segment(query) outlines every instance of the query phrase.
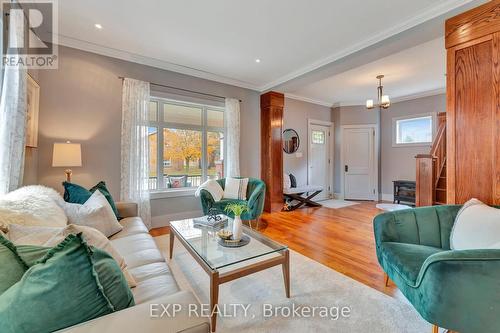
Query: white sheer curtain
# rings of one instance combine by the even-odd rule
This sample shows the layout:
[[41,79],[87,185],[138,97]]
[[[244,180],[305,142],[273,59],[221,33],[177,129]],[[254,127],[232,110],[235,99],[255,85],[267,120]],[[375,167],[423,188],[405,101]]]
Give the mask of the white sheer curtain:
[[123,82],[122,103],[121,160],[121,200],[137,202],[139,215],[143,220],[147,227],[151,228],[150,202],[148,185],[149,173],[149,160],[148,129],[147,125],[148,117],[148,107],[150,95],[150,84],[146,82],[125,78]]
[[[27,72],[26,69],[15,66],[6,66],[2,72],[2,78],[0,87],[1,91],[0,102],[0,194],[4,194],[17,188],[22,184],[22,178],[24,166],[24,155],[27,111],[26,100]],[[24,17],[13,12],[9,18],[10,40],[6,41],[2,40],[3,43],[11,42],[15,42],[22,39]],[[8,54],[15,56],[15,54],[10,53]]]
[[238,99],[230,98],[225,98],[225,110],[226,132],[227,161],[226,164],[226,176],[231,177],[235,177],[240,176],[239,149],[240,151],[240,103]]

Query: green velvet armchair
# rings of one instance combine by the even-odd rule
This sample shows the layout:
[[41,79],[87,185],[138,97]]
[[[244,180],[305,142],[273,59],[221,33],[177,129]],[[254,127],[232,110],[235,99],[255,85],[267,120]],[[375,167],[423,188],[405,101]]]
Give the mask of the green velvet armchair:
[[380,214],[374,220],[374,228],[378,261],[386,273],[425,320],[436,326],[464,333],[475,332],[500,332],[500,250],[495,249],[481,250],[450,250],[449,236],[457,214],[461,207],[457,205],[426,207]]
[[[262,180],[253,178],[249,178],[247,189],[247,201],[230,199],[223,199],[218,202],[215,202],[210,193],[205,190],[201,190],[200,196],[203,212],[204,214],[208,214],[209,209],[216,208],[220,213],[225,214],[231,217],[235,216],[231,213],[225,213],[224,208],[231,203],[240,203],[247,204],[249,208],[249,211],[244,213],[241,217],[242,220],[258,220],[263,211],[266,186]],[[224,190],[225,184],[225,179],[216,180]],[[240,178],[239,176],[234,178]]]

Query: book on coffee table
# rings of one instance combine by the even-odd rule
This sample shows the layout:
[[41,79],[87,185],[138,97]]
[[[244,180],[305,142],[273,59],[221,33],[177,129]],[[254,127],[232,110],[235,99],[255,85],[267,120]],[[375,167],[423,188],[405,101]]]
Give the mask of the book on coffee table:
[[193,226],[196,227],[206,227],[217,228],[222,227],[226,224],[228,220],[227,216],[220,214],[219,214],[216,219],[210,218],[212,219],[208,219],[209,216],[204,216],[196,218],[193,219]]

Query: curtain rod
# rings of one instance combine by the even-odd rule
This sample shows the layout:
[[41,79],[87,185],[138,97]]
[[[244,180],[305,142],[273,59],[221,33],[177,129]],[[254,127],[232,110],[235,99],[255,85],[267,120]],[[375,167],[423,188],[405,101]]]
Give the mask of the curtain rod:
[[[149,81],[150,85],[153,85],[168,88],[177,90],[182,91],[193,93],[201,95],[213,97],[223,99],[227,98],[224,96],[215,95],[215,94],[204,93],[192,90],[170,86],[162,84],[154,83],[150,82]],[[118,76],[119,79],[123,80],[126,78],[122,76]],[[240,104],[242,101],[240,98],[239,100]]]

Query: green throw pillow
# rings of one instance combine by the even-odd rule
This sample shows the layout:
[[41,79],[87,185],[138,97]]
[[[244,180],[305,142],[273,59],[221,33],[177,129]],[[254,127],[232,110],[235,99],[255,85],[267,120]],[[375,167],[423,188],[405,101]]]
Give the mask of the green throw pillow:
[[118,219],[120,219],[119,214],[114,201],[104,181],[101,181],[89,190],[77,184],[71,183],[65,181],[63,184],[65,190],[64,193],[64,201],[71,203],[84,204],[91,196],[98,189],[105,197],[109,203],[114,213]]
[[28,268],[27,264],[23,261],[17,252],[15,246],[7,239],[0,235],[0,295],[21,279],[25,272]]
[[[65,240],[52,249],[32,246],[17,246],[20,258],[24,257],[31,266],[20,280],[3,293],[0,297],[0,332],[31,332],[36,327],[36,332],[51,332],[99,317],[134,304],[132,294],[117,264],[106,252],[91,248],[82,240],[82,234],[67,236]],[[37,261],[36,256],[44,256]]]
[[27,266],[27,269],[35,264],[35,263],[43,258],[51,248],[49,247],[44,247],[33,245],[17,245],[16,250],[19,256]]
[[[98,277],[99,281],[103,287],[105,295],[113,306],[116,311],[124,309],[134,305],[133,295],[123,274],[118,264],[112,256],[103,250],[90,246],[91,252],[91,258]],[[18,245],[17,250],[18,255],[28,267],[35,265],[38,261],[42,260],[47,253],[52,248],[29,245]]]
[[94,267],[97,273],[99,281],[103,287],[106,296],[116,311],[122,310],[135,305],[133,295],[128,283],[121,270],[118,264],[112,256],[105,251],[94,247],[92,247],[93,254],[92,255],[92,259],[94,263]]

